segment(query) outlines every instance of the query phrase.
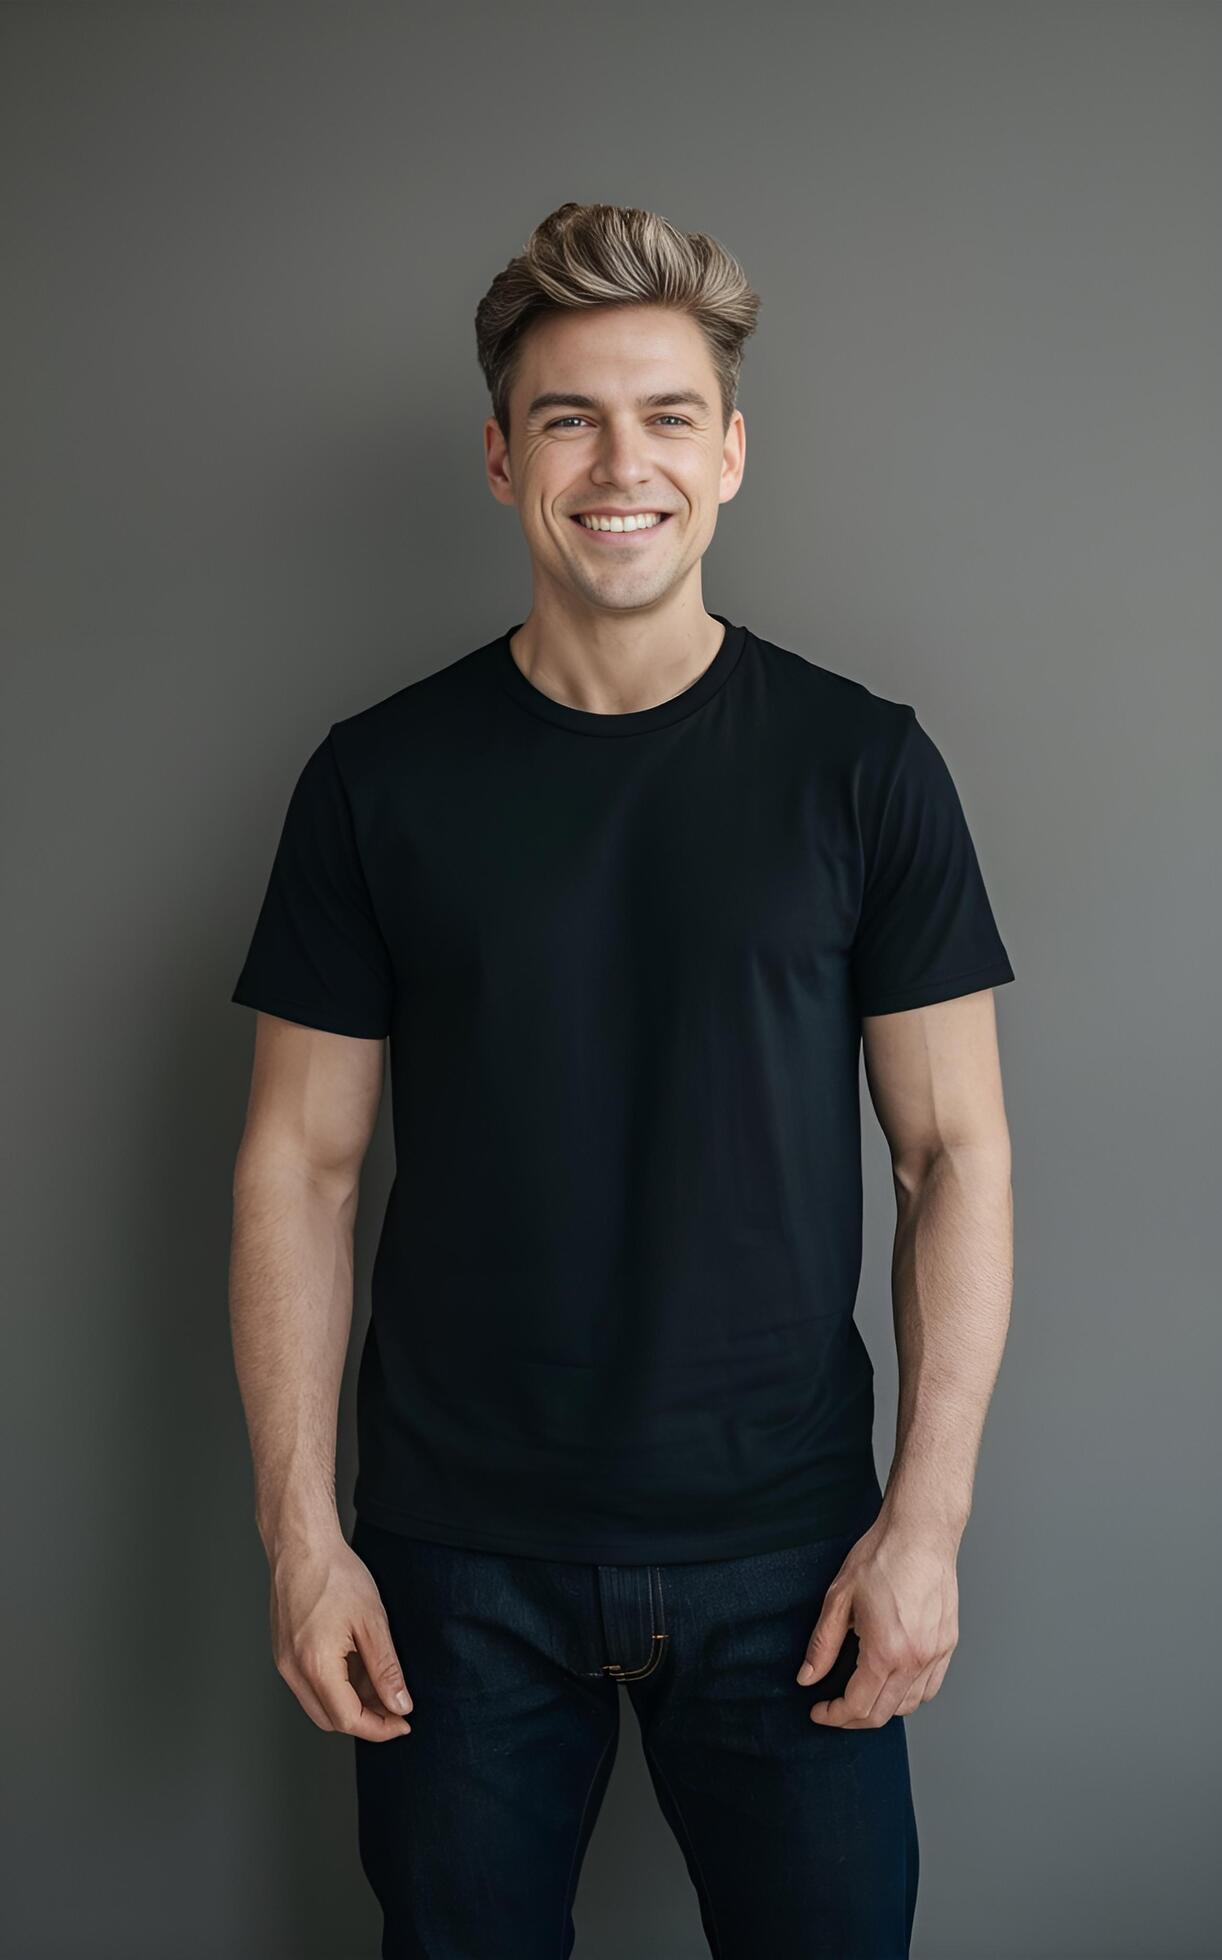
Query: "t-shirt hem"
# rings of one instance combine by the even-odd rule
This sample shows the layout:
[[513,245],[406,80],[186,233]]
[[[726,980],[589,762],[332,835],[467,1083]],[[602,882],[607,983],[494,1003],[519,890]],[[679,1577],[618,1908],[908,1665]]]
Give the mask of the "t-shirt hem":
[[784,1521],[775,1520],[768,1525],[746,1526],[735,1532],[642,1533],[619,1539],[589,1531],[571,1537],[565,1534],[525,1533],[428,1519],[362,1496],[355,1505],[357,1519],[387,1530],[461,1548],[564,1562],[629,1564],[682,1563],[731,1558],[783,1549],[843,1534],[882,1502],[876,1477],[833,1486],[817,1495],[809,1507]]
[[969,993],[1012,981],[1015,977],[1013,967],[1007,959],[993,962],[958,974],[930,980],[862,1003],[858,1010],[862,1017],[898,1011],[961,997]]

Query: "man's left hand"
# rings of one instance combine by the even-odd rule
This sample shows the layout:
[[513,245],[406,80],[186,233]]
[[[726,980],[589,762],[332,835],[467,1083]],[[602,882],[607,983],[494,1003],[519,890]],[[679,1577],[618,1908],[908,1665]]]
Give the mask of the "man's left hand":
[[799,1685],[810,1685],[828,1672],[838,1657],[850,1627],[856,1632],[859,1652],[856,1666],[841,1696],[813,1703],[809,1717],[826,1725],[852,1729],[882,1727],[894,1714],[907,1715],[937,1694],[958,1640],[957,1542],[953,1534],[889,1521],[882,1514],[853,1546],[827,1592],[797,1677]]

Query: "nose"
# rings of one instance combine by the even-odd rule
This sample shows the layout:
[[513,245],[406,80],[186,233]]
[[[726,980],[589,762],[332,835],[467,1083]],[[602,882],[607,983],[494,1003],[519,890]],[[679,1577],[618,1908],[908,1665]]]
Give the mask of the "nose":
[[648,455],[646,438],[633,418],[608,417],[604,423],[598,442],[595,462],[591,473],[594,481],[612,486],[628,486],[647,481],[652,474],[653,467]]

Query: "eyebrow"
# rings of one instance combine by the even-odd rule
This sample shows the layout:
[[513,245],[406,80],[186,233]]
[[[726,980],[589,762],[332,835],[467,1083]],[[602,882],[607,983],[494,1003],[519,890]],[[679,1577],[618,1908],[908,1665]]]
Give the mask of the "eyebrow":
[[[552,391],[538,395],[532,401],[527,412],[528,421],[544,410],[556,407],[565,407],[599,411],[606,405],[598,398],[585,394]],[[686,389],[639,396],[636,402],[638,408],[650,407],[663,408],[688,404],[708,413],[710,404],[697,390]]]

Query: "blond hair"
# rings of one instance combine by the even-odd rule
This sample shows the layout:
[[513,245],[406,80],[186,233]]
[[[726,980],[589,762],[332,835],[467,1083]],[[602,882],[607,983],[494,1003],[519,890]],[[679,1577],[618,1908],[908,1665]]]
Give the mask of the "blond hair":
[[735,408],[745,340],[755,329],[760,303],[737,260],[717,240],[701,232],[684,233],[661,215],[632,207],[565,202],[533,229],[524,249],[494,279],[475,312],[477,356],[491,395],[492,411],[507,442],[509,435],[509,398],[523,335],[541,314],[558,310],[636,304],[669,306],[689,314],[704,333],[720,389],[724,434]]

